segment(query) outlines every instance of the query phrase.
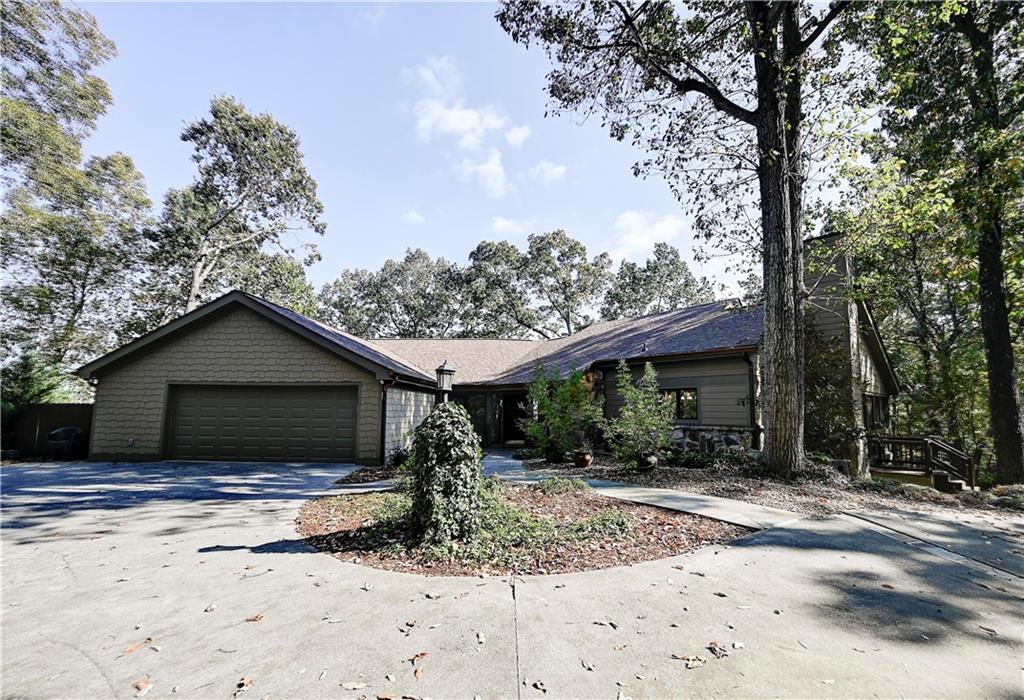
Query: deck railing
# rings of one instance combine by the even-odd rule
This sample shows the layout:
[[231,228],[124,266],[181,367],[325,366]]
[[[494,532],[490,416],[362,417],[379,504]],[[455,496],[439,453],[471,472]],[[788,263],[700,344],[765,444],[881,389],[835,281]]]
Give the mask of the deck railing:
[[976,465],[974,459],[962,451],[938,438],[930,436],[911,437],[883,436],[872,436],[869,441],[872,466],[922,472],[930,477],[935,470],[946,471],[952,476],[969,484],[972,489],[977,485]]

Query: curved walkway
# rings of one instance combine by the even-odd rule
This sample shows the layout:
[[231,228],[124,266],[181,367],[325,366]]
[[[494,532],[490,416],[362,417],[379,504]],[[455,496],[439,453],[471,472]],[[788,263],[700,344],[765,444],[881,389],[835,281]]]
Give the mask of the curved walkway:
[[295,534],[293,520],[301,503],[353,467],[341,465],[137,464],[74,464],[2,466],[2,690],[4,697],[135,697],[134,683],[149,676],[148,697],[230,697],[242,677],[252,679],[247,697],[429,696],[434,697],[662,697],[683,695],[821,697],[880,696],[1019,696],[1023,587],[899,541],[851,518],[805,519],[773,527],[733,543],[638,566],[570,575],[517,578],[428,578],[369,569],[311,551]]

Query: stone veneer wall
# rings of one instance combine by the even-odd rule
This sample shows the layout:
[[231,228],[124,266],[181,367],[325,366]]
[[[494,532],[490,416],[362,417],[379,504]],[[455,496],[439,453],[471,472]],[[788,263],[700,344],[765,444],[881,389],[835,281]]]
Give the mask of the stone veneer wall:
[[380,410],[380,383],[373,374],[317,346],[246,308],[237,307],[166,340],[100,372],[97,387],[89,457],[96,459],[140,460],[161,458],[168,385],[178,383],[301,383],[356,384],[359,392],[357,427],[357,461],[370,464],[379,462]]
[[387,389],[386,410],[385,443],[384,456],[386,460],[397,447],[408,447],[411,442],[413,430],[429,415],[435,404],[435,392],[414,390],[396,386]]

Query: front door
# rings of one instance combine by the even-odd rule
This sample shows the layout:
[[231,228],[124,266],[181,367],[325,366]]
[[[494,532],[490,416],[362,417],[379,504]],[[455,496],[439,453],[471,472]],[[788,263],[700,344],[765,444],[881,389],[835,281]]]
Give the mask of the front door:
[[501,395],[502,407],[502,440],[503,444],[524,442],[525,435],[520,425],[520,421],[528,416],[525,406],[528,400],[527,392],[509,392]]

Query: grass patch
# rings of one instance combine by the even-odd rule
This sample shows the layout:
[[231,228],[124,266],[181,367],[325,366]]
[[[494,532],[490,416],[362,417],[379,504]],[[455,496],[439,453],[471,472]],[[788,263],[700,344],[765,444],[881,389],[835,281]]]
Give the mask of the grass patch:
[[573,524],[570,529],[573,534],[578,537],[589,538],[593,537],[602,538],[619,538],[627,536],[633,532],[633,525],[631,521],[622,511],[615,508],[606,508],[596,514],[588,517]]
[[542,478],[537,486],[546,494],[563,494],[590,490],[590,486],[586,481],[575,478],[568,478],[556,476]]

